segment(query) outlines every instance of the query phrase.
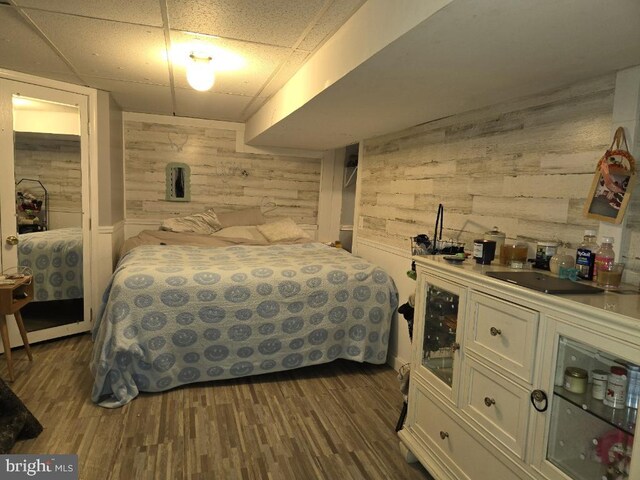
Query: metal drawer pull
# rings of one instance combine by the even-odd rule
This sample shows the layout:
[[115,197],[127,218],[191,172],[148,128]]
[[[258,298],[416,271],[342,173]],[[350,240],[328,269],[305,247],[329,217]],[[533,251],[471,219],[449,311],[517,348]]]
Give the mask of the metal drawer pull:
[[454,352],[460,349],[460,344],[456,342],[453,342],[451,346],[451,350]]
[[501,330],[494,327],[491,327],[490,330],[490,334],[493,336],[497,336],[502,334]]
[[445,439],[449,437],[449,436],[448,432],[442,431],[440,431],[440,438],[444,440]]
[[548,404],[548,399],[546,393],[541,390],[537,389],[532,391],[530,398],[531,398],[531,402],[535,409],[539,412],[543,412],[547,410]]
[[17,236],[13,235],[11,235],[6,238],[6,243],[9,245],[17,245],[19,241]]
[[484,400],[484,402],[487,407],[491,407],[491,406],[496,404],[495,399],[487,397],[485,397]]

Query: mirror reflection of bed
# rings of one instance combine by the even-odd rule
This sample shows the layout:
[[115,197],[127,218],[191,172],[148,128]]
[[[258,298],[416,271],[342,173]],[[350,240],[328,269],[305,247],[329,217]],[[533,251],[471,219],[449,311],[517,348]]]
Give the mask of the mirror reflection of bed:
[[16,210],[19,241],[18,248],[18,263],[20,268],[32,273],[34,281],[34,300],[22,309],[21,313],[27,330],[34,331],[82,321],[84,307],[83,303],[81,183],[81,172],[80,137],[75,135],[23,132],[15,132],[15,150]]

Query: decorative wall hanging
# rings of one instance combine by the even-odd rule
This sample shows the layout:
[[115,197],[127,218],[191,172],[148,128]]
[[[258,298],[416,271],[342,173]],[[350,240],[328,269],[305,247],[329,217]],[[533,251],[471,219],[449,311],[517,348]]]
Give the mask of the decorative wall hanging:
[[183,163],[177,163],[169,163],[166,167],[166,201],[190,202],[190,167]]
[[635,185],[636,173],[635,160],[629,151],[623,127],[619,127],[616,131],[611,145],[598,162],[591,188],[584,207],[584,216],[615,224],[621,223],[633,189]]

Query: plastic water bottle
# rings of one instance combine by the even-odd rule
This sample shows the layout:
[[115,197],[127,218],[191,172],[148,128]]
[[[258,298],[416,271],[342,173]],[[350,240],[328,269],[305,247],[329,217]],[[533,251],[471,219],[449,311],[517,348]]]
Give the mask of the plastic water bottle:
[[578,276],[583,279],[590,280],[594,279],[594,266],[596,251],[600,248],[596,242],[596,232],[593,230],[585,230],[583,241],[577,249],[576,260],[576,267],[578,270]]
[[626,406],[631,408],[638,409],[640,402],[640,366],[631,364],[627,365],[628,376],[628,380],[626,402]]
[[594,272],[593,279],[595,280],[597,276],[598,269],[610,270],[615,260],[615,253],[613,249],[613,244],[614,240],[613,237],[603,237],[601,246],[596,252],[595,256],[594,267]]

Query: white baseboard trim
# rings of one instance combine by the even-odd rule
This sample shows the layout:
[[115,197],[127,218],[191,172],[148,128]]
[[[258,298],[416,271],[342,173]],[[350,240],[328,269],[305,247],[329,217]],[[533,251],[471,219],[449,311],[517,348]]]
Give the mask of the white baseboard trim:
[[357,240],[358,245],[366,246],[399,256],[403,258],[410,259],[412,258],[409,249],[404,249],[397,247],[389,245],[373,240],[359,237]]
[[402,366],[411,362],[403,358],[399,357],[391,357],[387,360],[387,364],[391,366],[395,371],[399,371]]
[[105,235],[111,235],[120,231],[124,229],[125,224],[124,220],[119,221],[113,225],[107,226],[99,226],[97,229],[98,234]]

